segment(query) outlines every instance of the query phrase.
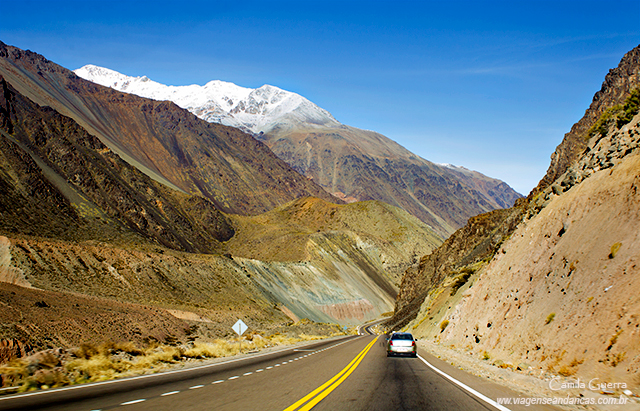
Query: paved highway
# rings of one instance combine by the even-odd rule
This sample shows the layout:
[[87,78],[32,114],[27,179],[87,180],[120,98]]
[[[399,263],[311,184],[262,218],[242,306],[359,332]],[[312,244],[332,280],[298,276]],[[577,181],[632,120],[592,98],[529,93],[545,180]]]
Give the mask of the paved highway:
[[[186,411],[191,410],[272,410],[276,411],[329,410],[492,410],[498,409],[430,368],[422,358],[386,358],[385,336],[364,335],[321,342],[268,354],[257,354],[200,368],[117,381],[1,398],[0,409],[59,410],[121,410],[125,411],[154,410]],[[453,369],[448,372],[459,372],[458,378],[466,379],[465,384],[474,385],[494,396],[518,396],[513,393]],[[538,409],[534,407],[521,407],[528,410]],[[430,363],[439,361],[431,358]],[[511,411],[519,408],[510,406]]]

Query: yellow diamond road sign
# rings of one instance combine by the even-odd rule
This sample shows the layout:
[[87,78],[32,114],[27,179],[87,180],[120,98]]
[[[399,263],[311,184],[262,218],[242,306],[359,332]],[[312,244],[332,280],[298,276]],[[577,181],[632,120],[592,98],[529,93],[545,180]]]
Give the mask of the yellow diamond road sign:
[[247,329],[248,328],[246,324],[243,321],[239,319],[234,325],[232,328],[237,334],[241,336]]

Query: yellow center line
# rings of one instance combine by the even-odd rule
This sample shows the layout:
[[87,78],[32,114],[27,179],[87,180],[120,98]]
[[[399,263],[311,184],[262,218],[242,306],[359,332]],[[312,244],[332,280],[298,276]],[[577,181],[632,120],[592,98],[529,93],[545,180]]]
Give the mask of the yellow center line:
[[285,411],[293,411],[313,398],[310,402],[300,409],[299,411],[307,411],[312,408],[338,386],[354,371],[378,338],[377,337],[369,343],[346,367],[333,377],[322,385],[284,410]]

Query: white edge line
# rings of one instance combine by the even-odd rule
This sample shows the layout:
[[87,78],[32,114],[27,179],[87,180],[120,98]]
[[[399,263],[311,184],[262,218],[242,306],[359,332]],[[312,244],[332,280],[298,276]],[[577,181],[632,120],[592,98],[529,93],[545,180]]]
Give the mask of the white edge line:
[[146,399],[137,399],[139,400],[134,400],[126,402],[121,403],[120,405],[123,406],[135,404],[140,403],[146,401]]
[[[134,381],[134,380],[151,378],[160,376],[188,372],[197,369],[209,368],[231,363],[253,359],[264,356],[275,354],[289,350],[291,350],[291,347],[287,347],[279,350],[248,357],[239,358],[212,364],[205,365],[198,367],[169,371],[161,373],[144,375],[128,378],[105,381],[96,383],[77,385],[51,390],[45,390],[27,393],[16,396],[0,397],[0,402],[17,398],[23,398],[32,396],[43,395],[55,392],[60,392],[87,388],[88,387],[92,387],[117,383],[121,383],[124,381]],[[349,339],[335,345],[336,346],[352,341],[354,339]],[[309,342],[309,345],[318,343],[318,341]],[[345,336],[346,339],[351,336]]]
[[418,355],[418,358],[423,361],[426,365],[439,374],[465,390],[475,396],[484,401],[490,405],[502,411],[511,411],[510,409],[494,401],[488,397],[475,390],[463,383],[459,381],[437,368],[425,360],[422,356]]

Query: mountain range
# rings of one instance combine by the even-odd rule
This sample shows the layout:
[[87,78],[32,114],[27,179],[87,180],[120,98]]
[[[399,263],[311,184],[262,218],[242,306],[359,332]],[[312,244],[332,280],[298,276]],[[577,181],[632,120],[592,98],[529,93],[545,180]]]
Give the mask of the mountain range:
[[[0,311],[0,339],[7,338],[42,348],[129,338],[136,341],[186,338],[185,331],[195,327],[202,338],[225,336],[239,316],[254,330],[266,330],[303,319],[352,325],[391,311],[403,272],[419,257],[443,241],[429,226],[404,210],[376,201],[345,204],[273,154],[265,144],[237,128],[206,122],[171,102],[151,100],[91,83],[36,53],[0,44],[0,219],[0,293],[13,302]],[[150,325],[139,332],[129,318],[146,318]],[[48,314],[75,320],[59,324]],[[117,315],[108,308],[114,304],[120,307]]]
[[348,202],[371,200],[378,200],[403,208],[431,226],[444,238],[463,225],[469,218],[483,212],[511,206],[520,196],[505,183],[461,167],[435,164],[415,155],[392,140],[378,133],[341,124],[330,113],[297,94],[268,85],[256,89],[244,88],[228,82],[212,81],[203,86],[168,86],[153,81],[146,77],[130,77],[106,68],[88,65],[74,71],[80,77],[113,89],[161,101],[169,100],[207,121],[233,126],[251,133],[293,168],[317,183],[330,193]]

